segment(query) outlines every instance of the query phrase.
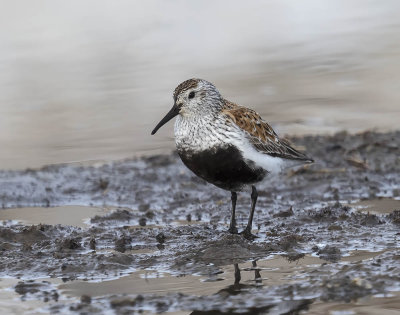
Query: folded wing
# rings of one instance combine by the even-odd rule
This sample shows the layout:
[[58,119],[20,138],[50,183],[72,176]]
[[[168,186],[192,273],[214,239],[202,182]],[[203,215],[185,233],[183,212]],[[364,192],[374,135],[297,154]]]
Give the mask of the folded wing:
[[313,160],[301,152],[293,148],[287,140],[280,139],[270,125],[266,122],[253,110],[235,104],[225,100],[225,107],[221,112],[226,115],[228,122],[235,124],[244,131],[252,146],[261,153],[270,155],[270,156],[293,160],[297,160],[307,162],[313,162]]

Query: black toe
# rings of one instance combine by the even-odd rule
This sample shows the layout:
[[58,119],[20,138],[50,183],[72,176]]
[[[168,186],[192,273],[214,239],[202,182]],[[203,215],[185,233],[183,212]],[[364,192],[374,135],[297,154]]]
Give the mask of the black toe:
[[251,229],[244,229],[240,234],[246,239],[251,241],[255,239],[256,238],[258,237],[254,235],[253,235],[250,230]]
[[232,234],[238,234],[238,229],[235,227],[230,227],[228,230],[229,233]]

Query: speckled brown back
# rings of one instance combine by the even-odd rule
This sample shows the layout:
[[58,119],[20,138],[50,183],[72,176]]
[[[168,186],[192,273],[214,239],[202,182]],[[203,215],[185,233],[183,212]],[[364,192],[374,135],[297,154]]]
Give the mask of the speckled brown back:
[[228,123],[232,122],[244,131],[246,132],[251,143],[256,150],[263,153],[288,159],[305,160],[312,160],[305,155],[290,146],[289,142],[283,139],[279,139],[277,135],[270,125],[262,119],[260,115],[253,110],[233,103],[229,101],[225,100],[225,105],[222,112],[226,117]]

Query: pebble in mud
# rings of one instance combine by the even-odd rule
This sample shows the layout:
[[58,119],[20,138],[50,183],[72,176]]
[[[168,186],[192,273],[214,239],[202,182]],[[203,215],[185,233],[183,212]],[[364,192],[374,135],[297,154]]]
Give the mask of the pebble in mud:
[[145,216],[146,218],[151,220],[151,218],[152,220],[155,216],[154,212],[150,211],[147,211],[145,214]]
[[90,296],[86,295],[82,295],[80,299],[81,303],[88,304],[90,304],[92,300]]
[[37,282],[33,280],[28,280],[26,281],[20,281],[14,288],[15,292],[21,295],[21,299],[24,300],[29,297],[30,298],[36,297],[35,298],[43,300],[44,302],[48,302],[49,300],[58,301],[59,295],[56,289],[54,289],[50,282],[46,281]]
[[80,249],[81,248],[81,244],[80,244],[79,240],[72,238],[68,238],[61,240],[59,243],[59,250],[61,251],[65,249],[72,250]]
[[143,217],[139,219],[139,225],[142,226],[146,226],[147,222],[147,219]]
[[158,243],[163,244],[165,242],[166,238],[164,234],[165,233],[160,232],[162,233],[160,233],[156,235],[156,239]]
[[328,260],[326,261],[336,262],[340,260],[341,258],[341,252],[339,248],[332,246],[327,245],[323,248],[318,250],[317,253],[321,259]]
[[96,250],[96,242],[95,238],[91,238],[89,242],[89,248],[92,250]]
[[342,227],[341,226],[336,224],[333,224],[329,226],[328,229],[330,231],[338,231],[342,230]]
[[98,188],[101,190],[106,190],[109,184],[109,183],[108,179],[106,179],[100,178],[99,182],[98,183]]
[[117,309],[131,306],[135,306],[140,305],[143,301],[144,299],[142,295],[137,295],[134,299],[129,298],[113,299],[110,304],[113,309]]
[[115,247],[114,247],[116,251],[123,253],[128,249],[130,248],[130,244],[132,240],[130,237],[124,235],[115,240]]
[[395,224],[400,224],[400,210],[396,210],[394,211],[387,216],[389,220]]
[[131,210],[125,209],[117,209],[106,215],[102,216],[97,215],[90,220],[92,224],[101,224],[101,223],[105,225],[108,224],[112,225],[114,223],[128,223],[132,220],[136,218],[136,217],[135,213]]
[[293,211],[293,207],[291,207],[287,210],[281,211],[278,213],[274,214],[274,217],[279,217],[283,218],[292,216],[294,214]]

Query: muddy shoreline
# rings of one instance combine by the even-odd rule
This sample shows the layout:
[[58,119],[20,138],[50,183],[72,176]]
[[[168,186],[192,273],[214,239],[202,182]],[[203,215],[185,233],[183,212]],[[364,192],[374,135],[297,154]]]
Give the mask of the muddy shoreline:
[[[317,161],[313,165],[288,170],[281,176],[274,177],[258,187],[260,195],[254,221],[254,232],[259,237],[253,242],[226,233],[230,212],[230,194],[198,179],[183,166],[176,154],[139,158],[91,166],[67,165],[48,166],[37,170],[0,171],[0,202],[3,209],[43,207],[33,219],[23,215],[13,217],[12,210],[0,210],[0,278],[19,279],[10,286],[18,298],[28,301],[41,301],[40,309],[46,312],[79,313],[180,312],[198,314],[238,313],[261,314],[269,313],[280,314],[305,312],[336,302],[347,303],[400,291],[400,131],[387,133],[368,132],[352,135],[344,132],[329,136],[313,136],[290,139],[294,144],[305,149]],[[243,228],[247,219],[250,203],[248,192],[238,195],[238,225]],[[77,215],[76,224],[69,218],[49,217],[49,210],[70,214],[85,212],[85,207],[89,208],[87,220],[83,214]],[[78,210],[67,206],[82,206]]]

